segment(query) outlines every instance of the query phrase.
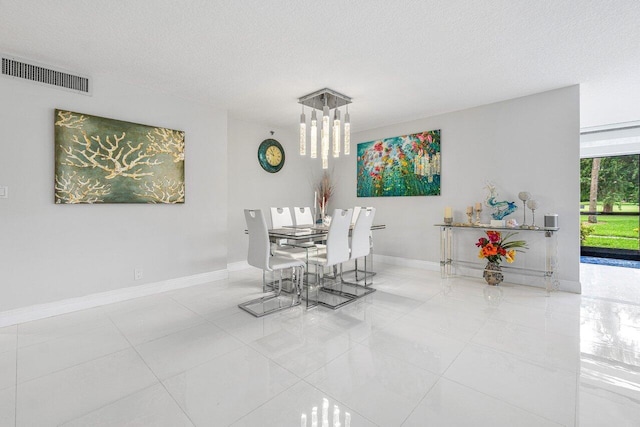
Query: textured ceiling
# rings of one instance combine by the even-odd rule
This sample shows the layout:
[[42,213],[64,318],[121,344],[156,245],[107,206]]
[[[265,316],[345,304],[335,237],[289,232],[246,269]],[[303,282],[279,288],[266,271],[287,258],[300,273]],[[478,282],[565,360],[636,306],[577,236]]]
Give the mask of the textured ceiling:
[[326,0],[310,2],[303,0],[233,0],[215,1],[139,0],[56,0],[0,0],[0,52],[100,78],[101,74],[201,102],[226,110],[235,117],[281,127],[295,127],[300,110],[296,98],[327,86],[355,99],[350,109],[354,132],[549,90],[573,84],[581,84],[581,125],[586,126],[640,120],[640,0],[489,0]]

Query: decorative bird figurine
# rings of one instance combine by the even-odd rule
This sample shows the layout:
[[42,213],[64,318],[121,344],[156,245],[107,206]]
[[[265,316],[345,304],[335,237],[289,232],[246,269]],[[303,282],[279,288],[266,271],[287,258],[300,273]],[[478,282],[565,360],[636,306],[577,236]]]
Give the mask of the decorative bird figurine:
[[485,205],[488,207],[494,209],[491,215],[493,219],[497,220],[501,220],[517,210],[516,202],[502,201],[497,201],[498,194],[495,187],[492,183],[488,182],[486,188],[489,192],[485,200]]

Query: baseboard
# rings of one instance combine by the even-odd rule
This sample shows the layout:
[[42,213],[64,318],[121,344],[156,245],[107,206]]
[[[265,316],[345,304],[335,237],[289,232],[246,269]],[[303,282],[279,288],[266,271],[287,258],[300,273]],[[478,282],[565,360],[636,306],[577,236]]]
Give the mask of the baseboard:
[[427,270],[434,271],[440,271],[440,264],[435,262],[397,257],[384,255],[374,254],[374,263],[379,262],[387,264],[400,266]]
[[231,272],[244,270],[250,267],[250,266],[246,260],[245,261],[241,261],[228,264],[227,265],[227,271]]
[[225,269],[146,284],[138,286],[125,288],[48,303],[35,305],[17,309],[0,312],[0,327],[8,326],[49,317],[109,304],[135,298],[188,287],[228,278],[228,271]]

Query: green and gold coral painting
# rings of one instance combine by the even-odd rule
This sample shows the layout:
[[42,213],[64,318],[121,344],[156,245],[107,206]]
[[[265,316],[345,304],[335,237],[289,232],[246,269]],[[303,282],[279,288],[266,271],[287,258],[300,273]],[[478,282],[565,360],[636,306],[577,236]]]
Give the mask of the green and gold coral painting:
[[358,144],[357,149],[357,197],[411,196],[440,195],[441,177],[440,130],[432,130],[413,134],[371,141]]
[[184,203],[185,197],[184,166],[184,155],[185,141],[184,132],[165,128],[149,126],[68,111],[55,109],[55,202],[59,204],[132,203]]

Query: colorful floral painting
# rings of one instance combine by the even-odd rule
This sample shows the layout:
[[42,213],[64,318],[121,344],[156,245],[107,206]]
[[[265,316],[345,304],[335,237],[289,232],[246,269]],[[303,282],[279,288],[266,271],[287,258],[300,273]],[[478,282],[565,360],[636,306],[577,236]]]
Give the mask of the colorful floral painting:
[[357,155],[357,197],[411,196],[440,195],[441,175],[440,130],[432,130],[414,134],[382,139],[358,144]]

